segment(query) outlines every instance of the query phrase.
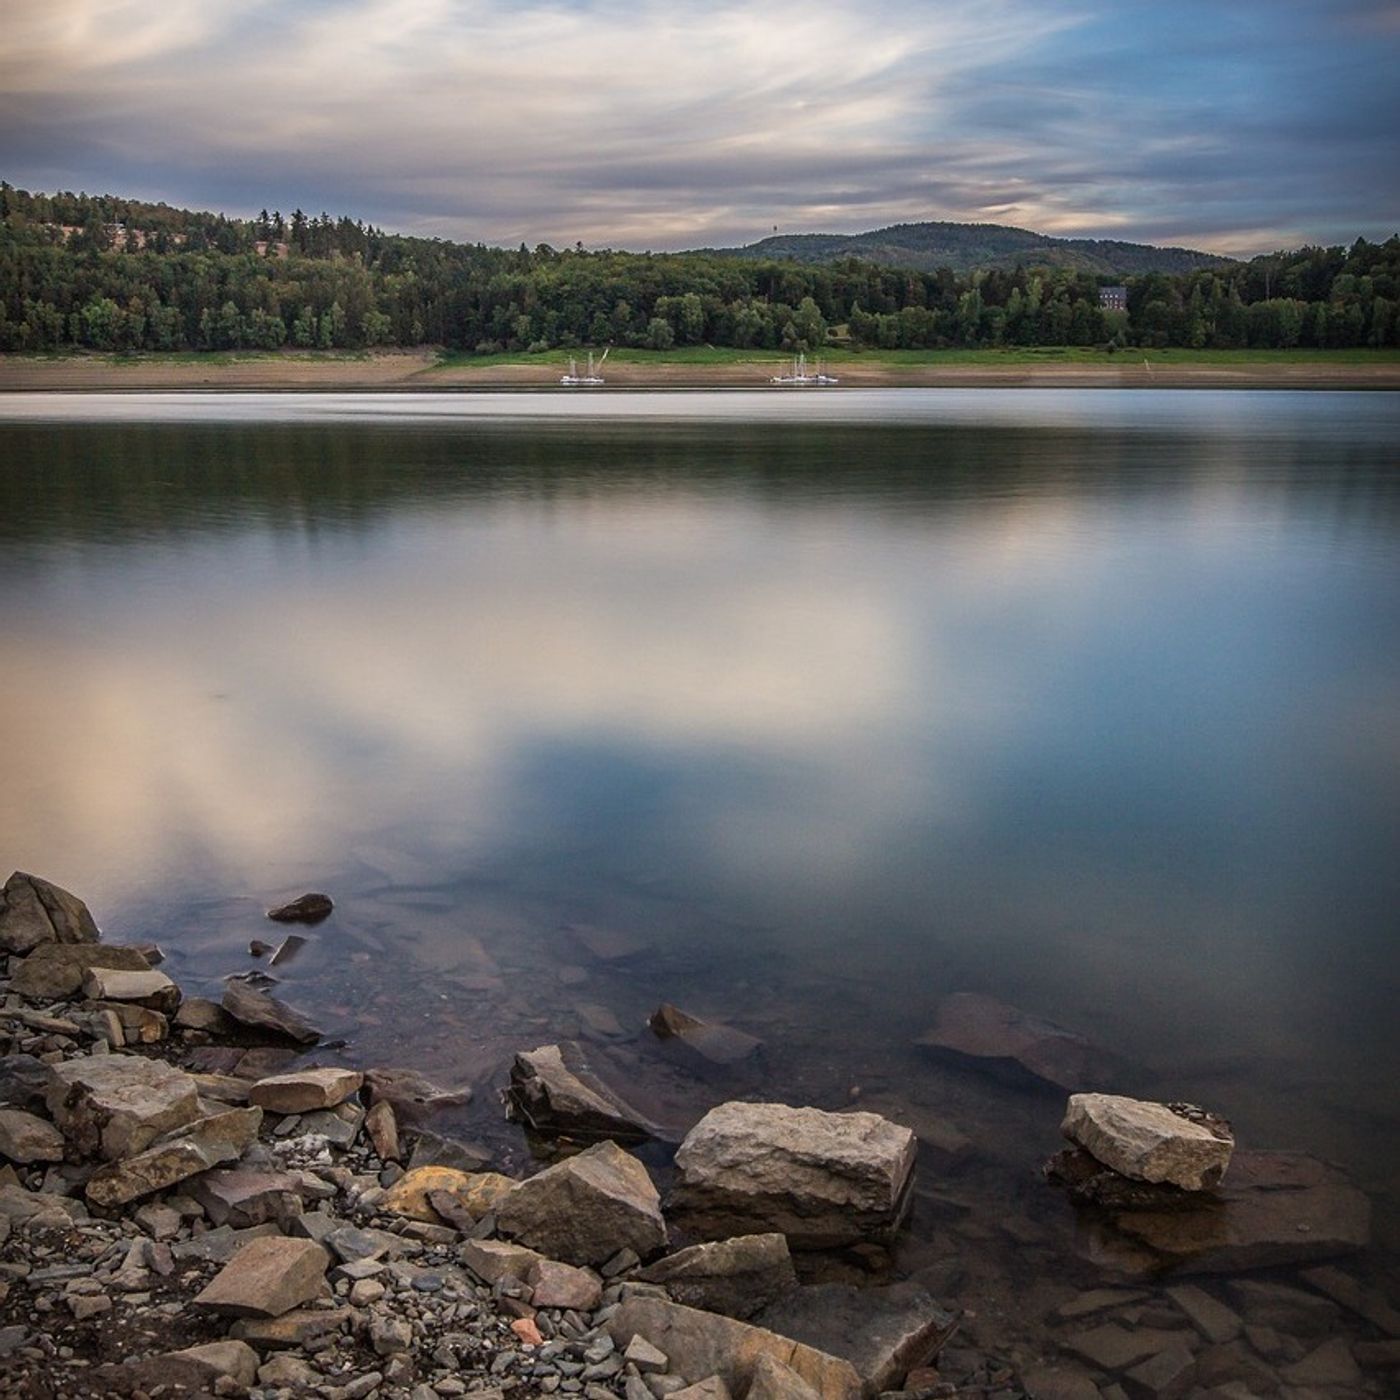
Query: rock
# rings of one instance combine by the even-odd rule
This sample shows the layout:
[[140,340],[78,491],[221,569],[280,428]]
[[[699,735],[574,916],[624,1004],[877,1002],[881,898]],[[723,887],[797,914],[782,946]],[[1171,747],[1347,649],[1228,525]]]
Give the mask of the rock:
[[664,1138],[669,1135],[621,1100],[590,1070],[583,1047],[572,1041],[516,1054],[507,1099],[509,1117],[546,1136],[562,1135],[581,1140],[610,1139],[619,1142],[640,1142],[650,1137]]
[[535,1264],[543,1257],[533,1250],[502,1240],[466,1240],[459,1248],[458,1256],[461,1262],[486,1284],[493,1285],[503,1279],[526,1280]]
[[1036,1400],[1100,1400],[1101,1391],[1085,1370],[1073,1365],[1047,1364],[1027,1368],[1021,1378],[1026,1392]]
[[1112,1289],[1095,1289],[1084,1291],[1055,1308],[1052,1316],[1058,1320],[1071,1320],[1087,1316],[1112,1308],[1122,1308],[1148,1299],[1150,1295],[1140,1290]]
[[[114,1017],[121,1029],[121,1043],[129,1045],[158,1043],[168,1038],[169,1022],[163,1013],[136,1003],[95,1002],[90,1004],[100,1012]],[[121,974],[132,976],[141,974]]]
[[237,1024],[231,1016],[217,1003],[203,997],[190,997],[183,1000],[174,1018],[175,1025],[182,1028],[199,1030],[222,1036],[230,1034]]
[[65,943],[51,942],[41,944],[23,960],[13,966],[11,990],[35,1000],[56,1001],[72,998],[81,991],[84,975],[91,967],[131,971],[148,971],[150,966],[146,958],[135,948],[93,943]]
[[347,1307],[330,1309],[294,1309],[272,1318],[244,1317],[230,1328],[230,1334],[260,1349],[269,1350],[299,1348],[339,1331],[346,1323],[354,1320],[353,1310]]
[[367,1112],[364,1126],[376,1154],[385,1162],[398,1162],[402,1153],[397,1121],[392,1104],[385,1100],[374,1104]]
[[671,1372],[693,1385],[717,1375],[737,1394],[744,1394],[752,1379],[757,1358],[766,1354],[788,1367],[825,1400],[860,1400],[864,1393],[863,1383],[849,1362],[744,1322],[651,1297],[628,1297],[605,1324],[616,1345],[626,1346],[638,1335],[667,1356]]
[[933,1359],[956,1329],[956,1319],[919,1286],[909,1282],[866,1289],[836,1282],[797,1288],[772,1303],[754,1319],[758,1326],[847,1360],[864,1382],[875,1391],[897,1390],[910,1370]]
[[571,1309],[582,1312],[592,1312],[600,1306],[602,1297],[602,1281],[590,1270],[578,1268],[549,1259],[540,1259],[533,1264],[525,1280],[532,1290],[531,1303],[537,1308]]
[[1228,1342],[1239,1336],[1243,1326],[1241,1318],[1229,1307],[1194,1285],[1179,1285],[1165,1289],[1166,1294],[1208,1340],[1214,1343]]
[[297,954],[307,943],[307,939],[301,935],[291,934],[284,938],[273,953],[269,961],[269,967],[276,967],[285,965],[293,961]]
[[1186,1346],[1178,1345],[1161,1351],[1127,1371],[1123,1378],[1123,1385],[1129,1396],[1139,1400],[1180,1400],[1191,1388],[1196,1376],[1196,1364],[1194,1356]]
[[413,1333],[411,1325],[404,1319],[382,1316],[372,1317],[368,1332],[368,1339],[374,1352],[382,1357],[408,1351],[412,1347]]
[[176,1238],[183,1222],[179,1211],[162,1204],[149,1203],[134,1211],[135,1222],[152,1238],[158,1241],[165,1241]]
[[334,1107],[358,1092],[363,1081],[363,1075],[357,1071],[335,1068],[310,1068],[274,1076],[257,1081],[249,1091],[249,1101],[265,1109],[284,1114],[302,1113]]
[[330,897],[322,893],[306,893],[291,902],[267,911],[267,917],[271,920],[279,922],[296,922],[310,924],[319,923],[329,916],[334,906]]
[[634,1367],[640,1375],[665,1373],[669,1368],[669,1360],[666,1355],[639,1335],[635,1335],[627,1345],[624,1352],[624,1363]]
[[326,1377],[306,1360],[283,1353],[277,1353],[259,1367],[255,1378],[259,1385],[278,1389],[289,1389],[296,1394],[307,1393],[314,1394]]
[[99,931],[85,904],[69,892],[40,878],[16,870],[0,890],[0,952],[27,953],[43,943],[95,943],[99,937]]
[[492,1154],[487,1148],[419,1129],[416,1133],[412,1154],[407,1165],[409,1170],[432,1165],[448,1166],[469,1174],[481,1171],[492,1159]]
[[157,970],[134,971],[101,967],[90,967],[83,973],[82,988],[84,995],[95,1000],[118,1002],[131,1002],[162,1013],[171,1013],[177,1008],[181,995],[179,987],[165,974]]
[[753,1057],[762,1046],[757,1038],[725,1025],[705,1022],[665,1002],[648,1019],[648,1025],[655,1035],[672,1049],[684,1051],[691,1062],[698,1060],[708,1065],[731,1066]]
[[1233,1151],[1233,1137],[1221,1120],[1193,1121],[1173,1106],[1099,1093],[1078,1093],[1071,1095],[1061,1129],[1063,1135],[1092,1154],[1098,1161],[1125,1176],[1153,1183],[1168,1182],[1190,1192],[1216,1187],[1224,1175]]
[[411,1169],[389,1188],[380,1204],[380,1210],[429,1223],[440,1223],[443,1217],[428,1200],[429,1195],[441,1192],[453,1195],[474,1220],[487,1213],[495,1201],[517,1184],[514,1180],[494,1173],[471,1174],[443,1166],[425,1166]]
[[706,1377],[704,1380],[671,1392],[673,1400],[733,1400],[733,1393],[720,1376]]
[[314,1298],[320,1291],[329,1259],[327,1252],[313,1241],[274,1236],[254,1240],[240,1249],[194,1300],[194,1305],[223,1314],[242,1317],[275,1318]]
[[1078,1205],[1095,1206],[1111,1212],[1126,1210],[1192,1210],[1200,1207],[1201,1193],[1186,1190],[1169,1183],[1151,1183],[1126,1176],[1106,1166],[1082,1147],[1071,1147],[1055,1154],[1043,1164],[1042,1171],[1048,1181],[1063,1188],[1071,1201]]
[[385,1101],[392,1105],[400,1122],[413,1122],[443,1108],[466,1105],[472,1098],[471,1088],[447,1091],[415,1071],[402,1069],[381,1069],[367,1070],[365,1080],[371,1106]]
[[1370,1239],[1370,1203],[1338,1169],[1304,1154],[1236,1152],[1228,1180],[1196,1209],[1167,1211],[1129,1210],[1114,1214],[1113,1225],[1121,1234],[1153,1251],[1161,1269],[1185,1273],[1225,1273],[1320,1260],[1365,1248]]
[[256,1383],[259,1363],[257,1353],[243,1341],[229,1339],[189,1347],[166,1355],[186,1360],[207,1368],[211,1377],[228,1376],[240,1386],[248,1387]]
[[263,1115],[260,1108],[227,1110],[198,1120],[134,1156],[100,1167],[88,1180],[84,1194],[93,1205],[110,1210],[169,1187],[227,1162],[236,1161],[256,1139]]
[[1301,1277],[1307,1284],[1367,1321],[1388,1337],[1400,1337],[1400,1312],[1385,1301],[1380,1295],[1366,1291],[1355,1279],[1341,1270],[1331,1266],[1320,1266],[1302,1272]]
[[18,1109],[0,1109],[0,1155],[14,1162],[25,1165],[40,1162],[61,1162],[64,1156],[65,1144],[62,1134],[50,1123],[26,1111]]
[[44,1105],[52,1079],[51,1067],[29,1054],[15,1054],[0,1057],[0,1103],[25,1110]]
[[572,937],[587,950],[592,957],[603,962],[619,962],[638,956],[649,951],[652,945],[645,938],[619,930],[599,928],[591,925],[571,925],[568,930]]
[[1073,1092],[1105,1081],[1107,1056],[1079,1034],[979,993],[961,992],[945,998],[939,1007],[934,1027],[914,1043],[920,1047],[954,1057],[980,1068],[1035,1080]]
[[216,1225],[230,1224],[236,1229],[273,1221],[284,1223],[301,1213],[302,1205],[297,1179],[288,1173],[249,1167],[237,1167],[208,1172],[191,1185],[190,1193],[204,1208],[210,1220]]
[[80,1153],[114,1160],[135,1154],[151,1144],[157,1137],[194,1121],[201,1114],[195,1085],[191,1076],[162,1062],[134,1055],[110,1055],[69,1060],[54,1066],[46,1103],[57,1126]]
[[[279,1235],[281,1231],[274,1222],[239,1230],[225,1224],[171,1245],[172,1256],[180,1262],[195,1261],[206,1263],[225,1263],[245,1245],[254,1239]],[[194,1203],[201,1217],[204,1211]]]
[[201,1100],[218,1102],[241,1106],[247,1105],[250,1087],[249,1082],[241,1078],[219,1075],[193,1074]]
[[795,1371],[772,1355],[762,1353],[753,1364],[752,1376],[746,1400],[819,1400],[817,1392]]
[[686,1137],[675,1157],[678,1175],[670,1203],[694,1233],[711,1240],[756,1232],[780,1231],[792,1247],[822,1249],[867,1241],[886,1242],[893,1237],[907,1209],[916,1153],[915,1134],[871,1113],[832,1114],[813,1108],[731,1102],[711,1110]]
[[1346,1339],[1342,1337],[1332,1337],[1318,1346],[1297,1362],[1280,1370],[1280,1379],[1287,1385],[1308,1389],[1326,1389],[1332,1387],[1360,1387],[1363,1383],[1363,1376]]
[[637,1275],[641,1281],[662,1285],[673,1300],[687,1306],[746,1320],[798,1284],[786,1238],[780,1232],[742,1236],[722,1241],[695,1245],[656,1261]]
[[1400,1340],[1392,1339],[1372,1342],[1368,1341],[1354,1343],[1352,1349],[1355,1358],[1360,1366],[1370,1369],[1391,1369],[1400,1368]]
[[642,1164],[611,1141],[605,1141],[520,1183],[496,1203],[497,1229],[557,1260],[578,1265],[599,1265],[625,1246],[645,1257],[665,1245],[667,1236],[658,1194]]
[[1159,1353],[1184,1344],[1187,1334],[1181,1331],[1168,1331],[1143,1327],[1127,1328],[1117,1322],[1109,1322],[1090,1329],[1070,1334],[1062,1339],[1061,1346],[1102,1370],[1112,1372],[1124,1371]]
[[320,1039],[320,1033],[298,1013],[277,999],[245,982],[234,979],[226,983],[221,1006],[235,1020],[243,1025],[276,1033],[302,1044],[310,1044]]

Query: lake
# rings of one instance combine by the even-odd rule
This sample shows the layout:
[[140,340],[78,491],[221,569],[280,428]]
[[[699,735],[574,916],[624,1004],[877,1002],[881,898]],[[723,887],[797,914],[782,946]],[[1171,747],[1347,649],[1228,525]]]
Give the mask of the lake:
[[[8,395],[0,400],[0,859],[76,890],[112,939],[158,938],[187,990],[249,967],[248,939],[271,936],[261,911],[308,888],[330,892],[338,910],[278,976],[355,1063],[408,1063],[478,1088],[466,1125],[524,1158],[493,1097],[515,1052],[596,1026],[600,1007],[631,1034],[662,999],[754,1032],[766,1042],[762,1092],[787,1101],[940,1114],[977,1145],[944,1205],[987,1256],[966,1291],[1005,1299],[1032,1240],[1048,1262],[1068,1254],[1065,1206],[1034,1173],[1056,1142],[1060,1104],[937,1062],[911,1046],[949,992],[981,991],[1080,1031],[1122,1058],[1125,1089],[1201,1103],[1230,1117],[1242,1144],[1303,1149],[1342,1163],[1373,1197],[1386,1268],[1394,1267],[1400,1150],[1400,395],[1315,392],[894,390],[810,393],[395,395]],[[632,937],[645,951],[611,964],[580,952],[580,928]],[[921,1260],[949,1225],[934,1201],[915,1216]]]

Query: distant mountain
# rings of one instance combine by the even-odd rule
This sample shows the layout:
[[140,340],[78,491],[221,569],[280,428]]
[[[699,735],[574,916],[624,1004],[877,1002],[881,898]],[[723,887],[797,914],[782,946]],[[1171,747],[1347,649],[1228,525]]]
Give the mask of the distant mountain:
[[1126,276],[1155,272],[1182,274],[1201,267],[1231,264],[1233,260],[1213,254],[1181,248],[1165,248],[1115,240],[1057,238],[1010,226],[948,222],[927,222],[898,225],[854,235],[822,234],[777,235],[743,247],[708,250],[717,254],[750,259],[788,260],[808,264],[829,263],[852,257],[883,265],[925,271],[946,267],[962,275],[975,270],[1035,265],[1073,269],[1096,274]]

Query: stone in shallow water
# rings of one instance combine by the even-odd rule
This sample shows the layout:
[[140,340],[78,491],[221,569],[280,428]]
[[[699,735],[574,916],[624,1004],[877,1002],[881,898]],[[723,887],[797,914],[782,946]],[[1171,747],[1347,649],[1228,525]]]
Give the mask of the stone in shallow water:
[[15,870],[0,890],[0,952],[26,953],[44,943],[95,943],[99,937],[99,931],[86,905],[74,895],[49,881]]
[[871,1113],[829,1113],[813,1108],[731,1102],[711,1110],[689,1133],[676,1155],[677,1177],[670,1204],[692,1232],[711,1239],[773,1231],[782,1232],[794,1248],[831,1248],[864,1241],[887,1242],[896,1232],[907,1209],[917,1148],[913,1132]]
[[334,907],[333,902],[329,896],[318,892],[312,892],[303,895],[292,901],[268,911],[267,916],[270,920],[281,922],[296,922],[310,924],[319,923],[329,916]]
[[1123,1371],[1161,1352],[1183,1345],[1190,1335],[1185,1332],[1138,1327],[1128,1328],[1116,1321],[1065,1336],[1061,1343],[1064,1348],[1102,1370],[1112,1372]]
[[949,996],[940,1004],[934,1026],[914,1043],[922,1048],[950,1055],[981,1068],[1003,1072],[1010,1070],[1062,1089],[1077,1091],[1104,1082],[1107,1076],[1107,1054],[1079,1034],[980,993],[961,992]]
[[407,1069],[380,1068],[366,1071],[365,1082],[371,1106],[383,1101],[391,1104],[401,1122],[413,1122],[441,1109],[468,1104],[473,1093],[469,1087],[455,1090],[444,1089],[416,1071]]
[[516,1054],[507,1100],[511,1117],[539,1133],[587,1139],[606,1138],[621,1142],[639,1142],[651,1137],[665,1138],[671,1135],[621,1099],[591,1071],[586,1050],[572,1041]]
[[603,962],[621,962],[641,955],[651,950],[651,942],[640,936],[621,930],[590,925],[571,925],[567,932],[594,958]]
[[1170,1183],[1188,1191],[1199,1191],[1218,1185],[1228,1167],[1233,1150],[1233,1137],[1220,1120],[1206,1117],[1196,1121],[1169,1105],[1107,1094],[1081,1093],[1070,1096],[1061,1128],[1063,1135],[1086,1150],[1102,1164],[1128,1177],[1153,1183]]
[[630,1247],[644,1258],[665,1245],[667,1236],[658,1195],[643,1164],[610,1141],[605,1141],[520,1183],[495,1204],[498,1230],[551,1257],[577,1266],[602,1264],[623,1247]]
[[226,985],[222,1000],[222,1008],[238,1022],[251,1028],[270,1031],[299,1043],[310,1044],[320,1039],[320,1033],[302,1016],[284,1003],[240,980],[232,979]]
[[746,1320],[798,1284],[786,1238],[780,1232],[741,1236],[725,1240],[694,1245],[658,1260],[638,1274],[640,1281],[662,1285],[677,1303]]
[[115,1160],[141,1151],[160,1135],[194,1121],[201,1113],[193,1077],[160,1061],[133,1055],[111,1055],[70,1060],[54,1066],[47,1098],[49,1110],[59,1128],[80,1152]]
[[732,1066],[752,1058],[761,1049],[761,1040],[724,1024],[706,1022],[669,1003],[663,1003],[648,1020],[648,1025],[657,1038],[674,1050],[685,1052],[690,1060],[718,1066]]
[[956,1330],[956,1318],[915,1283],[899,1283],[886,1287],[858,1288],[845,1284],[822,1284],[794,1289],[764,1309],[753,1321],[761,1327],[844,1358],[875,1392],[897,1389],[911,1369],[929,1363]]

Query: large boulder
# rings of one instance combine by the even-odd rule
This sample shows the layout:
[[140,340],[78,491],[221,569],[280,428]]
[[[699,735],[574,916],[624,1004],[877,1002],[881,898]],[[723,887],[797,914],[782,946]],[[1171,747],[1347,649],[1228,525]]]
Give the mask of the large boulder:
[[233,979],[226,984],[222,1000],[222,1009],[241,1024],[254,1029],[269,1031],[302,1044],[311,1044],[320,1039],[320,1032],[298,1013],[281,1001],[241,980]]
[[15,966],[12,976],[12,990],[30,999],[53,1001],[70,999],[80,991],[85,973],[91,968],[106,968],[125,971],[149,971],[149,961],[138,948],[94,943],[65,943],[51,942],[41,944]]
[[669,1203],[692,1233],[714,1240],[747,1233],[782,1232],[793,1248],[824,1249],[867,1241],[888,1242],[895,1234],[907,1209],[917,1149],[914,1132],[871,1113],[834,1113],[785,1105],[730,1102],[711,1110],[687,1136],[675,1157],[678,1175]]
[[1170,1105],[1099,1093],[1081,1093],[1070,1096],[1061,1129],[1065,1137],[1083,1148],[1104,1165],[1125,1176],[1150,1183],[1169,1183],[1188,1191],[1198,1191],[1218,1185],[1229,1163],[1235,1142],[1224,1121],[1183,1105]]
[[660,1298],[636,1296],[626,1299],[605,1325],[616,1346],[625,1347],[638,1335],[669,1358],[670,1373],[694,1385],[718,1375],[734,1395],[746,1394],[760,1357],[769,1356],[791,1370],[824,1400],[862,1400],[866,1390],[858,1373],[847,1361],[806,1344],[722,1315],[692,1309]]
[[557,1163],[514,1187],[496,1202],[497,1229],[552,1258],[576,1265],[599,1265],[626,1247],[644,1258],[665,1246],[667,1235],[658,1194],[643,1164],[610,1141],[604,1141],[576,1156]]
[[193,1077],[163,1062],[130,1054],[77,1058],[54,1065],[46,1102],[54,1122],[80,1153],[116,1160],[142,1151],[159,1136],[190,1123],[201,1115],[197,1091]]
[[934,1026],[914,1043],[918,1046],[972,1066],[1014,1078],[1031,1080],[1072,1091],[1097,1086],[1108,1077],[1108,1056],[1078,1033],[982,994],[963,992],[950,995],[939,1004]]
[[0,889],[0,951],[24,954],[45,943],[89,943],[98,941],[99,931],[86,905],[73,894],[41,878],[16,870]]
[[754,1320],[759,1326],[846,1359],[870,1388],[877,1392],[897,1390],[911,1369],[929,1363],[956,1329],[956,1319],[917,1284],[906,1282],[885,1287],[861,1288],[839,1283],[813,1285],[790,1291],[763,1310]]
[[786,1237],[779,1233],[749,1235],[691,1246],[654,1262],[637,1275],[641,1281],[663,1286],[672,1299],[684,1305],[745,1320],[798,1285]]
[[640,1142],[651,1137],[665,1139],[669,1134],[610,1090],[589,1067],[586,1050],[573,1041],[516,1054],[506,1098],[511,1118],[546,1136],[563,1135],[582,1140],[607,1139],[622,1142]]
[[241,1317],[276,1318],[319,1295],[331,1256],[312,1240],[270,1236],[256,1239],[243,1246],[193,1301],[194,1305],[221,1314]]

